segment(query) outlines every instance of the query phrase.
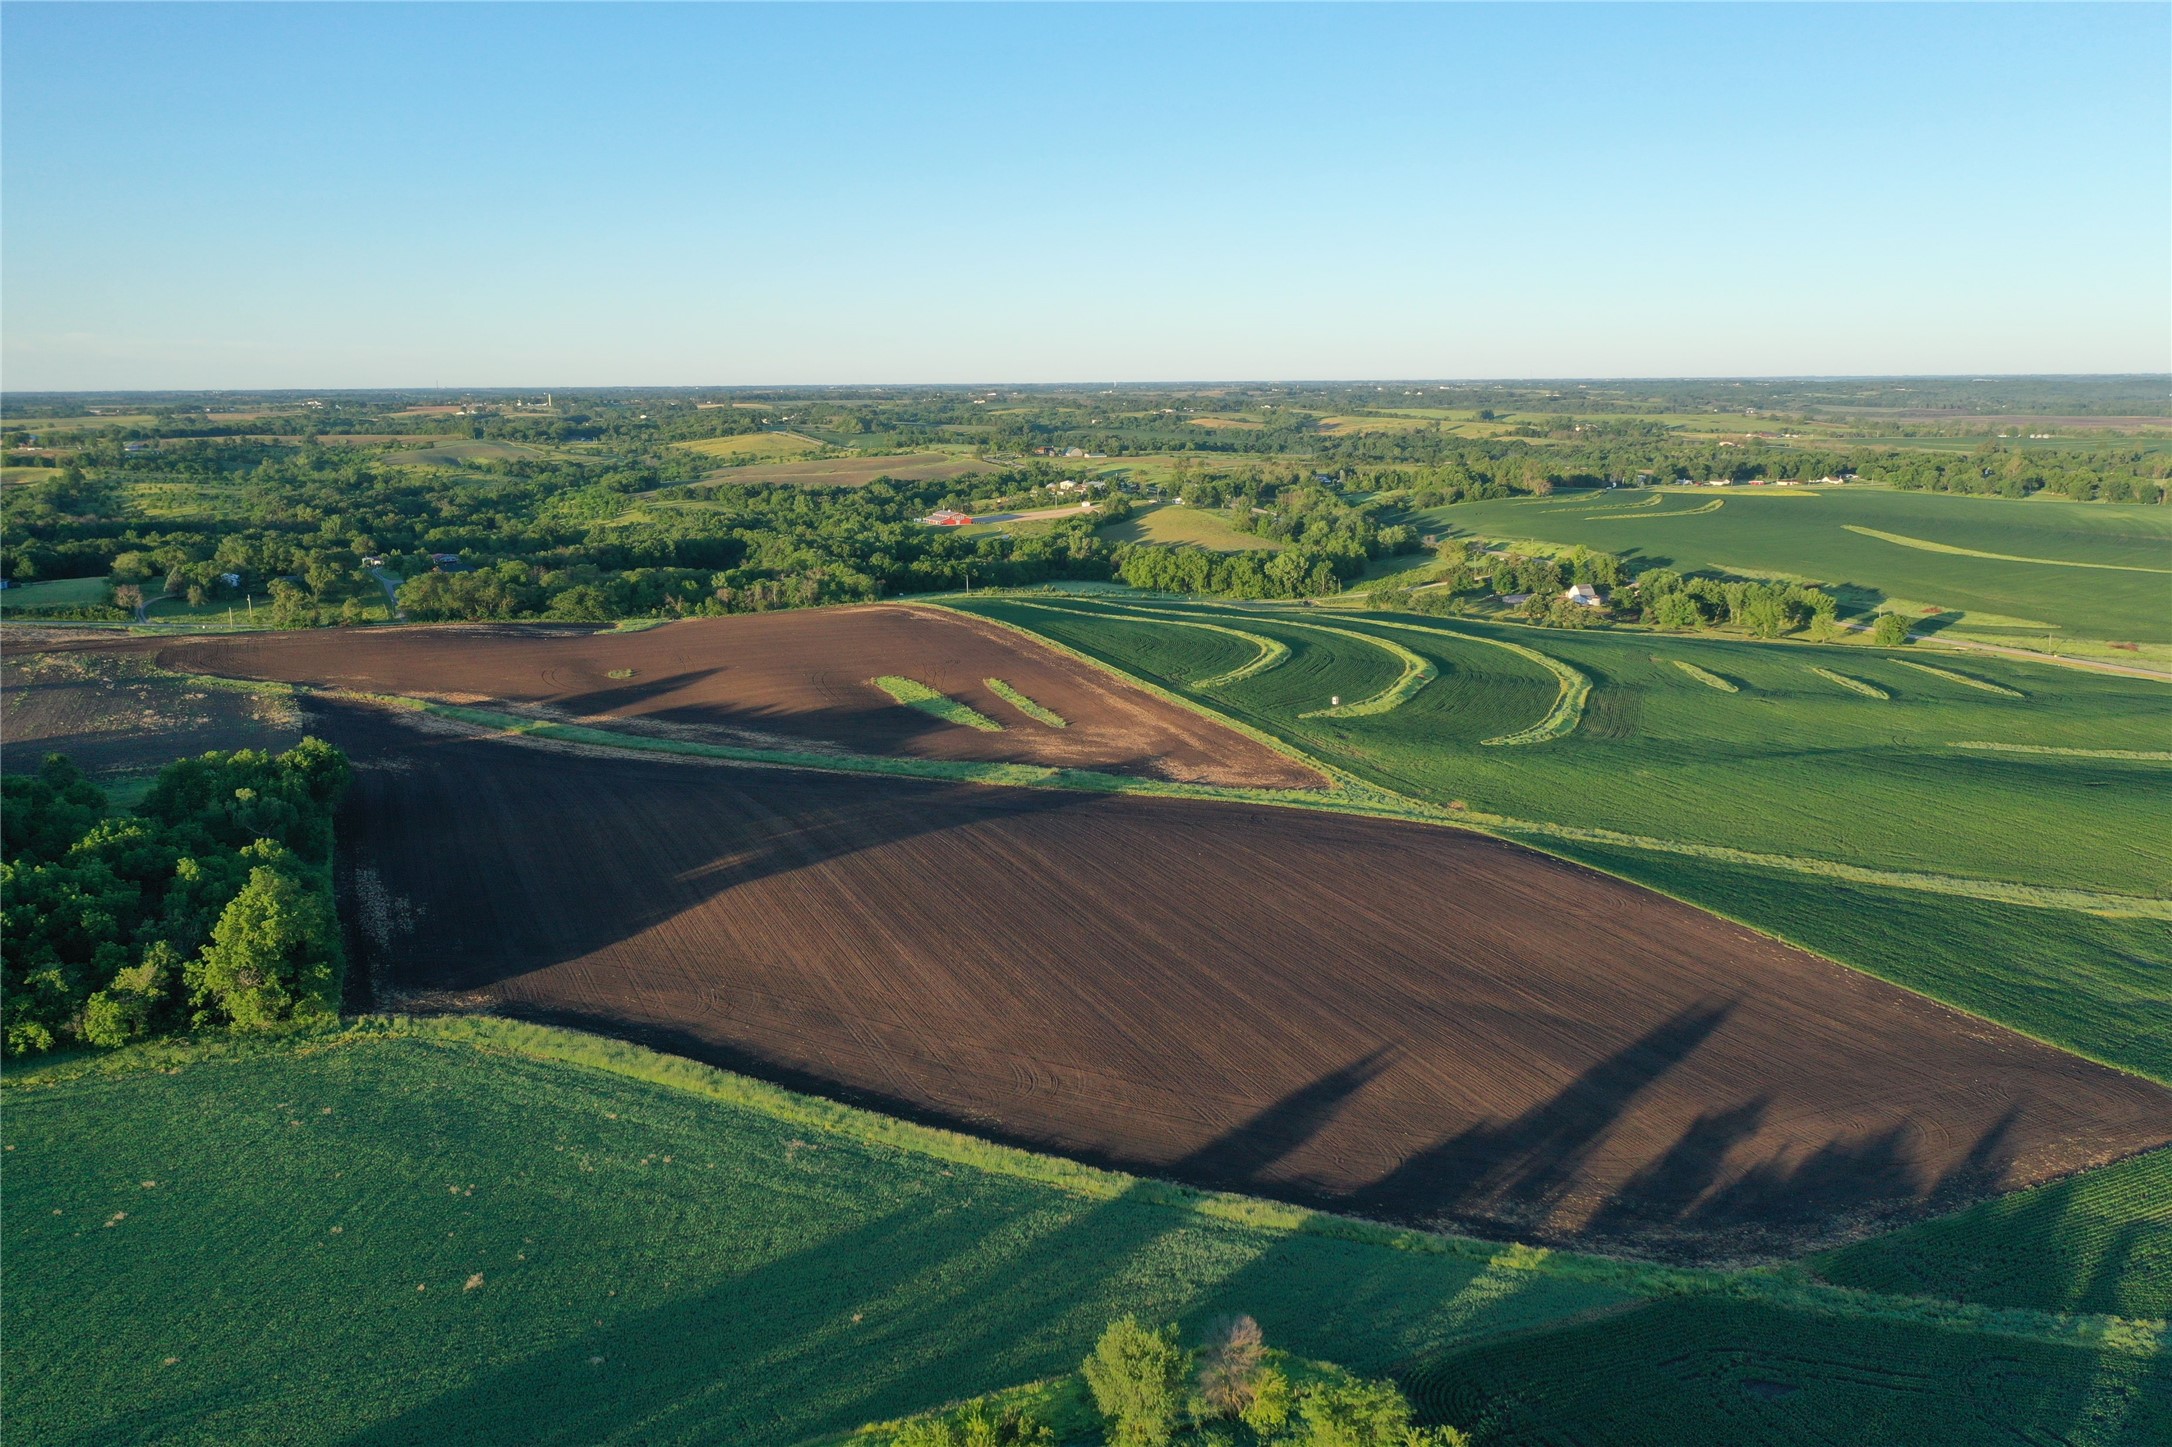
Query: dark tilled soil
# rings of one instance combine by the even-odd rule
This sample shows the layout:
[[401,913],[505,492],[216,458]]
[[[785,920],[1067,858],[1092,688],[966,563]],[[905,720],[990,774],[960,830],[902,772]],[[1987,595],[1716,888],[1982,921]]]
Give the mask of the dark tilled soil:
[[200,687],[152,672],[143,656],[87,651],[21,651],[11,646],[0,666],[0,764],[9,773],[34,772],[49,753],[62,752],[86,772],[94,775],[143,771],[212,749],[286,749],[301,738],[300,717],[290,701],[231,690]]
[[[1095,769],[1178,781],[1264,787],[1320,787],[1320,775],[1257,741],[985,620],[910,606],[871,606],[686,621],[632,633],[532,626],[426,627],[239,635],[163,644],[158,659],[176,670],[548,710],[553,716],[735,744],[777,747],[809,744],[934,759],[1016,762]],[[898,704],[869,681],[885,674],[912,678],[969,705],[1002,726],[1002,732],[975,731]],[[998,678],[1067,720],[1061,729],[1030,718],[986,686]]]
[[357,956],[389,995],[412,990],[622,1034],[714,1062],[1022,1144],[1159,1175],[1406,1222],[1688,1260],[1741,1260],[1792,1253],[2172,1140],[2172,1095],[1592,871],[1461,831],[1241,805],[928,784],[551,750],[348,704],[322,703],[315,722],[361,766],[344,818],[341,861]]

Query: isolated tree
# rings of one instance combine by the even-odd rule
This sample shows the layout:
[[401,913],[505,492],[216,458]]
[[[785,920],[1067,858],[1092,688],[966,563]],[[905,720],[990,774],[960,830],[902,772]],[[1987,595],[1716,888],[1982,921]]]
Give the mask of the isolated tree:
[[1900,647],[1908,642],[1908,629],[1906,620],[1898,613],[1886,612],[1879,615],[1873,627],[1872,640],[1875,645],[1882,647]]
[[1109,1422],[1108,1440],[1119,1447],[1165,1447],[1172,1441],[1177,1423],[1186,1356],[1179,1346],[1174,1325],[1156,1331],[1143,1326],[1135,1316],[1127,1316],[1110,1324],[1081,1368],[1098,1408]]

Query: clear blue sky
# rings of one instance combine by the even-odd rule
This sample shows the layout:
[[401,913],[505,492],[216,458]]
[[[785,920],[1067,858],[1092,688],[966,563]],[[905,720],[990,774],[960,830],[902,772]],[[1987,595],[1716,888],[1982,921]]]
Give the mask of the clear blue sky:
[[0,379],[10,389],[1441,377],[2165,370],[2172,367],[2172,10],[2163,5],[1718,6],[543,6],[7,4],[4,12]]

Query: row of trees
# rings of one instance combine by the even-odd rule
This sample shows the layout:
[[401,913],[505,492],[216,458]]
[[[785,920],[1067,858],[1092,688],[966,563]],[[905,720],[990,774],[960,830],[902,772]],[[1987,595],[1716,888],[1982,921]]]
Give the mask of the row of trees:
[[74,1043],[107,1047],[191,1025],[252,1027],[336,1009],[342,957],[330,878],[333,811],[350,778],[344,755],[313,737],[280,754],[249,750],[207,754],[168,765],[133,812],[114,814],[104,793],[63,756],[51,755],[36,774],[6,777],[0,833],[0,1049],[15,1056]]

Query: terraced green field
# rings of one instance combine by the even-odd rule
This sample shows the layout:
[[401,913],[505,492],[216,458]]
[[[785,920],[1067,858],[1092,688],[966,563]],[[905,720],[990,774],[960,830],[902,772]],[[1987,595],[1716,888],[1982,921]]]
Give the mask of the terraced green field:
[[1942,1220],[1929,1222],[1829,1254],[1812,1263],[1820,1276],[1833,1283],[1887,1293],[1943,1297],[1993,1306],[2164,1319],[2172,1316],[2172,1150],[2159,1152],[1996,1200]]
[[[1128,1179],[905,1126],[591,1038],[479,1021],[399,1033],[363,1029],[282,1046],[157,1054],[149,1068],[44,1086],[14,1070],[6,1099],[9,1439],[55,1446],[98,1443],[792,1443],[1074,1367],[1114,1315],[1183,1320],[1195,1336],[1218,1313],[1251,1312],[1278,1342],[1374,1373],[1476,1335],[1529,1328],[1631,1299],[1622,1289],[1509,1249],[1415,1250],[1287,1228],[1305,1213],[1256,1203],[1217,1217]],[[651,1074],[633,1079],[567,1055]]]
[[[2144,753],[2161,748],[2172,723],[2172,690],[2156,682],[1987,658],[1956,664],[2004,693],[1912,669],[1870,650],[1611,631],[1575,632],[1295,609],[1175,607],[1164,616],[1249,631],[1290,647],[1287,663],[1225,686],[1195,690],[1206,702],[1403,794],[1511,819],[1874,868],[2154,896],[2172,887],[2172,835],[2156,825],[2172,802],[2172,771],[2151,760],[2013,753],[1955,746],[1988,742]],[[976,598],[969,608],[1024,626],[1176,688],[1250,658],[1242,642],[1191,628],[1155,628],[1149,614],[1082,600],[1033,606]],[[1485,743],[1545,720],[1562,694],[1561,678],[1504,642],[1542,654],[1592,681],[1591,695],[1576,726],[1539,746],[1503,750]],[[1434,662],[1440,674],[1393,709],[1363,716],[1305,717],[1339,696],[1346,703],[1380,694],[1404,671],[1397,645]],[[1843,688],[1813,671],[1819,666],[1872,686],[1886,699]],[[1679,660],[1737,686],[1730,694],[1675,666]]]
[[1422,513],[1425,528],[1452,535],[1579,545],[1629,556],[1637,565],[1806,578],[1837,586],[1855,609],[1891,605],[1916,616],[1929,606],[1957,613],[1956,631],[1990,639],[2062,637],[2172,643],[2172,511],[2141,506],[1966,497],[1850,486],[1844,489],[1633,490],[1456,504]]

